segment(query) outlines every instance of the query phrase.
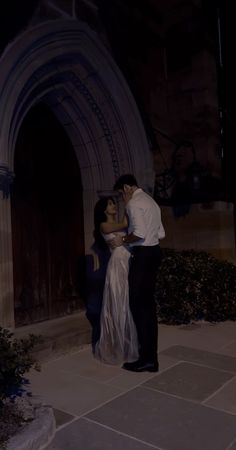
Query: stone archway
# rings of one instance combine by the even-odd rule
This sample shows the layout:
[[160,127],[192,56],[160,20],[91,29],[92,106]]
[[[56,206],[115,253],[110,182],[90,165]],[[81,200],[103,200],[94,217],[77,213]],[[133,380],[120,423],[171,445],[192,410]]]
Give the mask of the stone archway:
[[151,158],[141,120],[132,96],[122,75],[110,55],[100,43],[96,35],[85,25],[73,20],[59,20],[53,23],[45,23],[28,30],[16,39],[5,51],[1,59],[0,92],[0,184],[3,194],[0,203],[0,231],[1,235],[0,264],[0,312],[3,326],[14,325],[13,308],[12,251],[9,188],[13,174],[14,151],[17,137],[23,119],[32,106],[42,101],[50,107],[65,129],[70,139],[79,162],[83,187],[85,242],[85,249],[88,254],[92,240],[93,216],[93,207],[99,190],[105,191],[111,189],[115,179],[123,172],[134,172],[141,185],[148,189],[152,187],[153,181]]

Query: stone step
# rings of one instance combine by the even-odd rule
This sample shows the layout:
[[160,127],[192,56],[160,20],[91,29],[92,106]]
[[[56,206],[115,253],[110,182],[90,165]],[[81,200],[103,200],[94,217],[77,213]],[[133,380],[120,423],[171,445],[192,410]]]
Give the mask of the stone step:
[[16,328],[13,335],[17,338],[21,338],[26,337],[30,334],[38,335],[42,336],[43,342],[36,345],[34,354],[39,362],[45,362],[56,358],[64,354],[72,352],[83,347],[91,342],[91,327],[85,315],[85,310],[69,316],[32,324],[27,326]]

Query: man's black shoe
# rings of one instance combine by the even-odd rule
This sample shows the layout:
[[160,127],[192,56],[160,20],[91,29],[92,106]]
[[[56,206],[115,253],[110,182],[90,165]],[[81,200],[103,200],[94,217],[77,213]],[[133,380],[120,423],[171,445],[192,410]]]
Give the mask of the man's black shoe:
[[137,360],[137,361],[129,363],[124,363],[123,368],[126,370],[134,372],[142,372],[146,371],[151,372],[158,372],[159,368],[158,363],[147,362],[143,362],[139,360]]

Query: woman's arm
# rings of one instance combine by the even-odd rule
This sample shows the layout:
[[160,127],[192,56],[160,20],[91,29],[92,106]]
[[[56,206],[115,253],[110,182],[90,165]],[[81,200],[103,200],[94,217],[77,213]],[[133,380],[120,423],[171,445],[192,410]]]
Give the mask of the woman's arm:
[[124,230],[125,227],[126,229],[128,225],[128,221],[126,216],[126,214],[121,222],[116,222],[112,223],[106,222],[101,223],[100,227],[100,231],[105,234],[106,234],[118,231]]

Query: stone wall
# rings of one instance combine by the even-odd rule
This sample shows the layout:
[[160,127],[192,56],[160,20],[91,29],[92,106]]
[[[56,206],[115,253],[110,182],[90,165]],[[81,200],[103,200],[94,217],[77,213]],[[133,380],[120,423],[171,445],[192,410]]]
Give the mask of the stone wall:
[[[181,3],[178,8],[179,13],[165,26],[166,46],[163,50],[163,65],[165,69],[149,93],[148,105],[152,122],[154,127],[167,133],[175,142],[190,141],[193,145],[197,161],[201,167],[203,172],[212,177],[221,180],[221,161],[220,154],[221,150],[217,79],[216,46],[211,45],[215,37],[211,28],[207,26],[205,12],[200,2],[196,6],[196,2],[189,3],[188,8]],[[157,132],[162,155],[156,154],[157,175],[166,169],[166,165],[170,168],[173,162],[173,153],[175,146]],[[212,200],[219,200],[220,194],[218,190],[212,195]],[[165,157],[165,168],[163,161],[163,153]],[[200,200],[204,201],[204,192]],[[209,193],[205,192],[207,198]]]
[[[188,141],[193,145],[197,161],[205,175],[212,177],[220,183],[221,175],[221,151],[218,103],[217,68],[218,51],[217,46],[217,22],[216,13],[212,7],[210,18],[204,0],[191,0],[187,2],[180,0],[157,1],[153,0],[147,0],[144,5],[139,0],[135,3],[129,1],[115,0],[111,3],[107,0],[101,0],[98,13],[102,20],[116,60],[124,73],[133,92],[141,112],[151,145],[155,147],[154,129],[156,129],[156,139],[159,145],[161,152],[154,148],[155,169],[157,176],[157,183],[162,180],[161,174],[165,171],[171,169],[173,154],[177,144]],[[220,195],[218,189],[213,195],[213,200],[219,200]]]
[[236,263],[235,250],[233,203],[218,202],[214,202],[210,204],[195,204],[191,206],[190,213],[183,217],[176,218],[173,213],[173,208],[166,206],[162,206],[162,218],[167,232],[166,237],[161,243],[162,247],[173,248],[177,250],[193,249],[197,251],[206,251],[218,258],[230,261]]

